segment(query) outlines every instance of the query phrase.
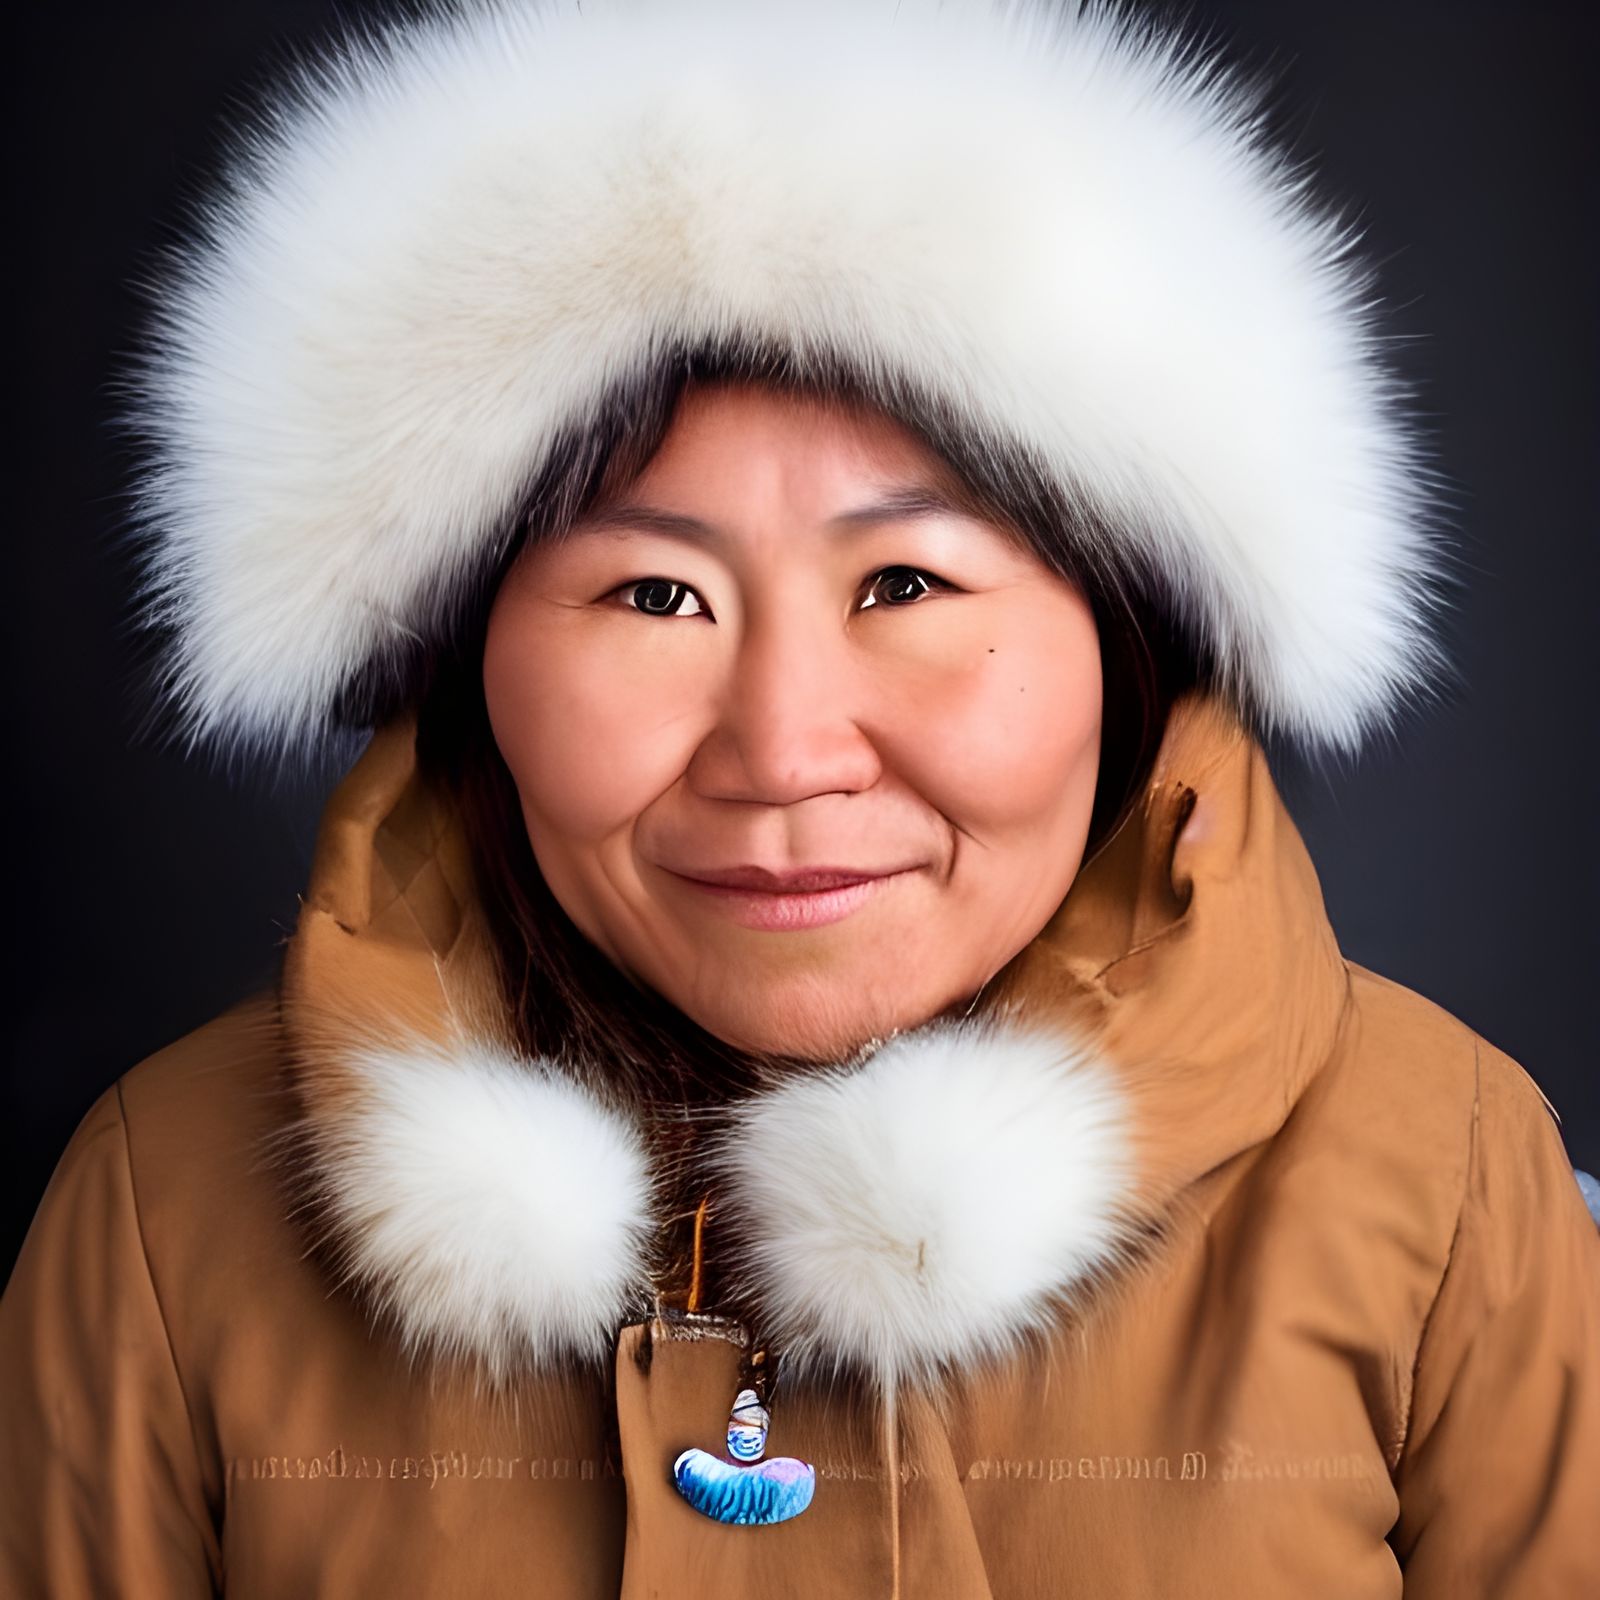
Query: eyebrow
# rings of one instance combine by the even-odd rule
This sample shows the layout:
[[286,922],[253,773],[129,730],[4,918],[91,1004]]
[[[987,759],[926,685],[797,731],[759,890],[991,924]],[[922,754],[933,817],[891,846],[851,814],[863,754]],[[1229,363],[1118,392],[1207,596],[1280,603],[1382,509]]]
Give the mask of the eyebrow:
[[[975,512],[941,489],[931,485],[917,485],[893,490],[866,504],[846,510],[829,519],[829,528],[847,534],[891,522],[948,516],[971,518]],[[579,520],[572,530],[622,533],[629,530],[650,532],[712,548],[725,543],[725,533],[715,525],[690,516],[628,501],[601,507]]]

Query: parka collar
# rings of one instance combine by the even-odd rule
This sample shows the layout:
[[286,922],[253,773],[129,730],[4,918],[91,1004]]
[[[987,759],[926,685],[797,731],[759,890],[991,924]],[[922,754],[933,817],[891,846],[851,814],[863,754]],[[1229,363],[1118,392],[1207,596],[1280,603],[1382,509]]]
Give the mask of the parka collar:
[[[716,1160],[732,1257],[721,1272],[792,1370],[855,1371],[884,1386],[978,1367],[1049,1327],[1127,1265],[1194,1180],[1275,1133],[1330,1050],[1344,1012],[1348,981],[1310,859],[1272,780],[1264,752],[1221,699],[1196,691],[1174,706],[1142,804],[1081,872],[1052,921],[994,980],[995,1008],[982,1016],[905,1031],[855,1060],[755,1094],[726,1112]],[[497,1381],[558,1360],[603,1355],[618,1327],[648,1312],[658,1281],[659,1198],[632,1107],[606,1102],[550,1064],[519,1057],[497,981],[464,836],[450,796],[429,788],[414,765],[414,725],[406,718],[382,729],[326,805],[309,889],[284,964],[283,1009],[298,1122],[293,1202],[314,1218],[330,1257],[415,1355],[467,1362]]]

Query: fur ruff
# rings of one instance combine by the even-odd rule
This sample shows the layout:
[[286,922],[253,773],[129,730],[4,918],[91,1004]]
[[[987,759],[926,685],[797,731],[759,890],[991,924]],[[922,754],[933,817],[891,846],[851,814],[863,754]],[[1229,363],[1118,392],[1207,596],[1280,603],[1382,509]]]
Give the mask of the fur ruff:
[[522,1367],[543,1367],[568,1357],[595,1359],[609,1352],[618,1325],[647,1302],[647,1255],[652,1229],[651,1182],[641,1141],[628,1118],[552,1068],[533,1069],[495,1046],[463,1043],[445,1046],[418,1043],[365,1047],[340,1059],[350,1092],[299,1130],[328,1240],[345,1275],[363,1287],[372,1306],[396,1327],[409,1354],[470,1361],[496,1382]]
[[1117,1258],[1131,1215],[1134,1174],[1124,1097],[1114,1075],[1078,1043],[1050,1029],[985,1021],[939,1022],[895,1039],[855,1070],[799,1079],[739,1106],[719,1158],[758,1325],[783,1353],[785,1371],[807,1374],[864,1373],[886,1388],[1003,1359],[1029,1334],[1046,1332],[1061,1302]]
[[[886,1390],[1002,1359],[1115,1259],[1134,1210],[1129,1116],[1114,1072],[1068,1034],[1029,1023],[988,1020],[932,1023],[894,1038],[857,1064],[764,1091],[737,1105],[715,1146],[719,1216],[730,1220],[719,1262],[734,1307],[749,1314],[795,1376],[857,1375]],[[624,1116],[548,1068],[533,1071],[495,1048],[464,1046],[368,1049],[347,1059],[353,1092],[311,1126],[307,1143],[324,1221],[348,1272],[396,1327],[411,1353],[469,1361],[495,1381],[574,1357],[591,1360],[609,1351],[618,1327],[650,1306],[650,1245],[657,1223],[640,1137]]]
[[508,522],[551,453],[629,384],[677,351],[749,345],[825,371],[842,366],[886,398],[915,395],[998,457],[1031,463],[1090,519],[1121,569],[1154,571],[1215,679],[1264,728],[1351,750],[1442,662],[1427,623],[1442,565],[1415,439],[1378,350],[1370,275],[1355,262],[1350,227],[1314,208],[1302,173],[1262,143],[1256,95],[1203,52],[1098,4],[909,0],[464,1],[316,67],[250,134],[163,288],[134,416],[156,452],[143,492],[146,619],[173,632],[167,687],[190,737],[253,753],[305,747],[374,682],[389,681],[511,534]]

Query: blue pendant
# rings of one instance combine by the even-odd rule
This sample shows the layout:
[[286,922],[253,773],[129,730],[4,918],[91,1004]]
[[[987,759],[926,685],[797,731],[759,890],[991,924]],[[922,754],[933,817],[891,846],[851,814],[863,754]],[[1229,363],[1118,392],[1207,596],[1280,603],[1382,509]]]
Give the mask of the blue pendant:
[[678,1491],[693,1508],[716,1521],[737,1525],[772,1525],[800,1515],[811,1503],[815,1487],[814,1467],[793,1457],[763,1461],[769,1418],[754,1390],[744,1389],[736,1396],[727,1428],[728,1461],[696,1447],[683,1451],[674,1463],[673,1474]]
[[679,1492],[694,1509],[720,1522],[739,1525],[771,1525],[791,1519],[807,1509],[813,1497],[815,1484],[814,1468],[794,1458],[778,1458],[756,1465],[742,1466],[726,1462],[696,1447],[684,1451],[674,1464],[674,1476]]

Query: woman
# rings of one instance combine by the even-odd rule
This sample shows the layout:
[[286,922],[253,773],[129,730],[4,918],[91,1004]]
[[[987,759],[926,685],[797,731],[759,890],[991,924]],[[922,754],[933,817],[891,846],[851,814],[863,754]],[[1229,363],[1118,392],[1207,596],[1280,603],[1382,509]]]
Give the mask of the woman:
[[207,238],[168,291],[141,411],[159,452],[148,486],[151,618],[172,633],[170,692],[191,738],[276,759],[349,727],[375,732],[330,803],[281,982],[135,1068],[91,1111],[62,1160],[3,1303],[5,1577],[19,1594],[1057,1595],[1577,1595],[1600,1579],[1590,1508],[1600,1455],[1600,1246],[1537,1088],[1519,1066],[1432,1004],[1343,958],[1259,743],[1269,729],[1349,752],[1437,682],[1429,620],[1442,570],[1408,426],[1375,352],[1364,279],[1213,65],[1099,11],[861,5],[494,8],[429,21],[341,58],[247,146]]

